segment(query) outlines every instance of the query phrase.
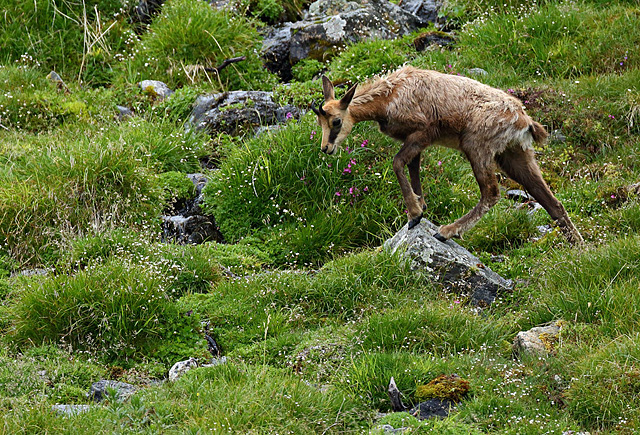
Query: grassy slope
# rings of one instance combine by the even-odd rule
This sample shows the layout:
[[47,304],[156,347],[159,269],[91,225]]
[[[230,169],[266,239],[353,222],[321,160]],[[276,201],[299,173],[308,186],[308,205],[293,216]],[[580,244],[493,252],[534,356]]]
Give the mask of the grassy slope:
[[[640,180],[638,127],[640,120],[639,8],[634,1],[599,2],[451,1],[446,11],[462,26],[454,49],[416,53],[409,38],[358,44],[324,64],[309,62],[299,66],[295,77],[307,78],[323,67],[332,78],[357,81],[406,63],[456,74],[478,66],[489,72],[479,79],[519,96],[532,116],[567,137],[553,140],[538,153],[544,174],[589,243],[582,252],[567,245],[556,232],[534,241],[535,227],[550,221],[544,212],[530,218],[504,199],[462,241],[495,270],[518,283],[513,291],[479,314],[455,296],[432,286],[427,276],[410,273],[398,258],[374,249],[405,222],[401,197],[389,164],[397,144],[377,132],[374,125],[359,125],[336,160],[319,156],[315,122],[310,114],[258,139],[186,135],[181,124],[193,99],[200,91],[266,86],[273,81],[250,62],[220,81],[186,77],[182,68],[155,71],[181,87],[171,101],[157,104],[155,97],[135,89],[135,77],[150,68],[145,62],[160,55],[171,66],[188,63],[212,65],[229,56],[196,31],[183,33],[181,15],[193,15],[193,26],[218,27],[226,39],[241,31],[243,44],[251,46],[253,20],[230,23],[193,0],[173,0],[170,12],[138,40],[119,13],[120,1],[98,2],[103,28],[115,23],[102,51],[87,51],[85,64],[64,54],[84,33],[59,17],[49,23],[44,7],[28,21],[31,46],[5,45],[0,73],[0,163],[0,391],[1,433],[70,432],[180,433],[210,430],[246,433],[362,433],[376,425],[376,410],[389,411],[386,387],[392,375],[410,402],[417,387],[442,374],[456,373],[471,381],[471,392],[448,420],[420,423],[408,416],[388,415],[384,421],[423,433],[561,433],[567,430],[588,430],[592,433],[632,433],[640,429],[640,199],[624,187]],[[199,171],[198,158],[213,153],[221,159],[220,170],[211,176],[205,203],[233,245],[173,246],[159,243],[159,216],[175,194],[181,173]],[[92,382],[109,377],[147,386],[151,379],[164,377],[172,362],[192,356],[207,357],[200,321],[206,321],[230,362],[226,365],[193,371],[175,383],[146,387],[126,404],[111,403],[70,419],[49,412],[51,403],[87,403],[84,394]],[[429,218],[443,224],[460,216],[476,202],[477,188],[467,163],[451,150],[433,149],[423,157],[423,179]],[[559,319],[565,324],[550,357],[513,359],[510,346],[516,332]],[[279,99],[304,104],[319,96],[320,82],[311,80],[276,90]],[[177,35],[211,45],[195,53],[165,51]],[[44,77],[52,67],[63,71],[72,93],[62,93]],[[11,271],[42,266],[54,271],[45,277],[9,277]],[[139,116],[120,123],[114,121],[115,104],[134,106]],[[7,20],[2,41],[20,28],[18,13]],[[40,55],[43,46],[53,47],[39,64],[20,51]],[[80,87],[77,77],[90,84],[111,84],[106,88]],[[79,16],[71,1],[67,15]],[[228,279],[228,270],[244,279]],[[503,179],[503,187],[518,187]]]

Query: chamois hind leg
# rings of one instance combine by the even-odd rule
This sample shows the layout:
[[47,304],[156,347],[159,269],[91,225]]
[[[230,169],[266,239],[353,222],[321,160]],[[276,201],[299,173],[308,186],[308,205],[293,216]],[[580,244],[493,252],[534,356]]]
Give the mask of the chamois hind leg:
[[526,190],[534,197],[557,223],[560,227],[568,241],[573,244],[583,245],[584,241],[581,235],[569,217],[564,207],[559,200],[555,197],[542,177],[540,169],[535,159],[533,149],[524,150],[519,147],[515,147],[507,150],[496,157],[496,161],[504,172],[515,181],[523,185]]
[[492,208],[497,203],[500,198],[499,189],[495,171],[495,163],[490,156],[484,157],[476,155],[474,159],[469,153],[467,156],[471,164],[475,178],[480,188],[481,197],[477,205],[468,213],[453,223],[448,225],[441,226],[438,232],[433,236],[442,241],[461,235],[466,231],[474,226],[488,210]]
[[409,223],[408,228],[410,229],[416,226],[422,218],[423,208],[418,196],[414,191],[410,183],[405,174],[404,168],[417,157],[419,158],[421,152],[424,147],[416,140],[406,140],[399,152],[395,156],[393,160],[393,169],[397,177],[405,203],[407,207],[409,215]]
[[409,172],[410,181],[413,192],[418,196],[420,203],[422,207],[422,211],[426,211],[426,204],[424,200],[421,184],[420,178],[420,174],[421,154],[419,154],[411,160],[407,165]]

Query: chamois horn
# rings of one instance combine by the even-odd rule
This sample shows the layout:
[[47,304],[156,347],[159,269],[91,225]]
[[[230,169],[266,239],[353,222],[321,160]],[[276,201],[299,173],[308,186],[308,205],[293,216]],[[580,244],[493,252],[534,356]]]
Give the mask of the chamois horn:
[[312,111],[317,115],[319,115],[326,116],[326,112],[323,110],[322,106],[316,107],[314,102],[312,100],[311,107]]

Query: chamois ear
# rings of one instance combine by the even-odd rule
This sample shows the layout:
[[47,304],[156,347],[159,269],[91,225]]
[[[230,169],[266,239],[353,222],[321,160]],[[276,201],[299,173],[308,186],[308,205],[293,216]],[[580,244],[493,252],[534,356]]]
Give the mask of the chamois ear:
[[357,84],[351,87],[341,99],[339,105],[341,110],[346,110],[353,98],[357,87]]
[[330,80],[324,75],[322,76],[323,94],[325,102],[327,102],[335,99],[334,87]]

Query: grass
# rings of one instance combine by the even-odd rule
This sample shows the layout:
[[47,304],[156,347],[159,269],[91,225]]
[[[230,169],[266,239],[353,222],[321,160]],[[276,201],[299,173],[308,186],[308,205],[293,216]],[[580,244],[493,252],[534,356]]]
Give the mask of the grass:
[[[256,53],[260,23],[297,15],[302,2],[239,2],[235,13],[215,11],[199,0],[170,0],[149,28],[131,25],[120,1],[90,2],[84,23],[82,2],[56,2],[32,3],[6,0],[0,22],[0,395],[1,433],[179,433],[208,431],[254,433],[382,433],[381,424],[411,428],[412,433],[480,433],[525,434],[579,432],[623,434],[638,432],[640,417],[639,316],[640,200],[629,186],[639,181],[640,67],[634,49],[640,41],[636,1],[449,1],[443,11],[456,35],[453,47],[416,52],[410,36],[391,41],[369,41],[351,45],[326,62],[307,61],[294,66],[294,82],[275,87],[275,99],[303,107],[322,98],[319,71],[340,82],[360,82],[406,63],[463,76],[476,66],[488,74],[474,77],[520,98],[530,114],[554,133],[548,144],[535,150],[545,177],[588,242],[583,250],[569,246],[556,230],[542,237],[536,227],[552,223],[544,210],[530,215],[505,197],[459,242],[516,286],[482,311],[468,305],[458,295],[432,285],[428,274],[409,271],[407,263],[377,247],[407,221],[391,160],[401,145],[381,134],[373,123],[358,125],[337,156],[328,158],[319,151],[319,129],[311,113],[258,137],[206,136],[185,131],[184,124],[198,95],[236,89],[272,89],[276,80],[263,70]],[[468,163],[454,150],[437,148],[424,152],[422,170],[428,218],[440,225],[452,222],[474,206],[480,194]],[[207,172],[204,209],[214,217],[228,243],[182,246],[161,242],[160,215],[194,194],[186,173]],[[417,404],[416,390],[439,376],[455,374],[469,381],[470,391],[447,419],[420,422],[407,414],[376,415],[391,410],[386,388],[393,376],[407,405]],[[110,401],[71,418],[54,414],[51,404],[89,404],[85,392],[100,378],[127,381],[142,389],[126,403]],[[511,344],[518,331],[560,320],[563,327],[552,353],[545,357],[512,355]],[[174,383],[162,382],[173,362],[195,356],[201,364],[210,360],[204,331],[218,342],[227,364],[193,370]],[[141,78],[160,78],[176,89],[173,97],[160,103],[135,85]],[[247,60],[226,68],[218,79],[201,70],[243,53]],[[135,117],[117,122],[117,104],[132,107]],[[46,77],[52,68],[62,75],[69,92]],[[216,162],[215,171],[201,168],[201,158]],[[19,274],[26,269],[46,269],[47,275]],[[502,190],[521,187],[501,177]],[[88,48],[101,28],[105,38]]]

